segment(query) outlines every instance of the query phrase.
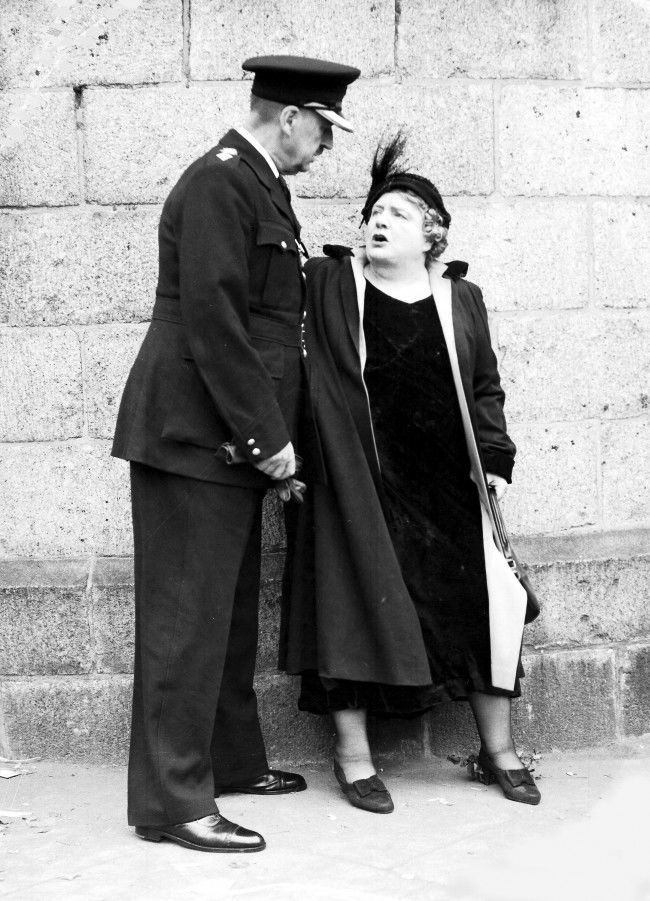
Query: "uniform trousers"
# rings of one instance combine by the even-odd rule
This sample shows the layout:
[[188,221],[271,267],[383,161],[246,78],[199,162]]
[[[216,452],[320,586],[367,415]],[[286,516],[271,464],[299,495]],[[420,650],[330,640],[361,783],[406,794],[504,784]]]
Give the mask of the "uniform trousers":
[[253,683],[257,644],[263,490],[222,485],[168,473],[137,463],[130,463],[135,555],[135,591],[136,613],[134,683],[128,786],[128,818],[131,825],[166,825],[187,822],[215,812],[215,795],[231,785],[256,779],[268,769]]

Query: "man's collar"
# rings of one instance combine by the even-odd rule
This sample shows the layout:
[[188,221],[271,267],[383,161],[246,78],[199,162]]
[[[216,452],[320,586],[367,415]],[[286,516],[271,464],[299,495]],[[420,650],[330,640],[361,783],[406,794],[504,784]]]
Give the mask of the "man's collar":
[[250,143],[253,147],[266,161],[275,177],[278,178],[280,174],[276,165],[269,153],[249,131],[242,126],[237,126],[234,130],[238,132],[244,139]]

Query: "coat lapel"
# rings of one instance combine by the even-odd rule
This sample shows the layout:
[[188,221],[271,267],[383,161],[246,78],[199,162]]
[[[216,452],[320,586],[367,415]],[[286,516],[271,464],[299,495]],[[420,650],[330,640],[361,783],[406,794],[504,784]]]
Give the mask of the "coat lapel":
[[350,260],[354,280],[357,306],[355,311],[346,306],[346,316],[351,335],[360,358],[362,372],[364,371],[367,355],[365,337],[363,326],[365,295],[365,278],[363,272],[366,261],[365,254],[362,250],[357,250]]
[[436,261],[429,267],[430,284],[441,324],[448,352],[462,419],[470,460],[472,479],[476,483],[483,506],[489,510],[489,502],[482,465],[462,378],[457,348],[454,324],[454,311],[452,301],[452,280],[443,276],[445,265]]

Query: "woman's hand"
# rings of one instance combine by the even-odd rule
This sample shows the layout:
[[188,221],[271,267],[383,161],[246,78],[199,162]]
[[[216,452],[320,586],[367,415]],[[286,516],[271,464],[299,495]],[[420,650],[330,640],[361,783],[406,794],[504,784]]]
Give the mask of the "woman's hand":
[[488,486],[492,487],[495,489],[497,500],[501,501],[505,494],[508,484],[504,478],[496,474],[486,473],[486,478]]

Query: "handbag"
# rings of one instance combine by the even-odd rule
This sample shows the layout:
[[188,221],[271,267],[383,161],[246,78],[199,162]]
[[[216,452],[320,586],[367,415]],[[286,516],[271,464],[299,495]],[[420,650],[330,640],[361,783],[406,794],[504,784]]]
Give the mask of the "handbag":
[[527,624],[535,620],[540,614],[540,604],[534,589],[526,572],[521,565],[510,542],[501,510],[499,505],[494,487],[488,485],[488,494],[495,537],[499,548],[510,568],[526,592],[527,602],[525,617],[525,623]]

